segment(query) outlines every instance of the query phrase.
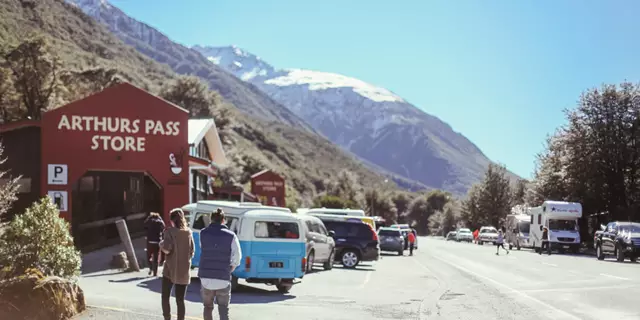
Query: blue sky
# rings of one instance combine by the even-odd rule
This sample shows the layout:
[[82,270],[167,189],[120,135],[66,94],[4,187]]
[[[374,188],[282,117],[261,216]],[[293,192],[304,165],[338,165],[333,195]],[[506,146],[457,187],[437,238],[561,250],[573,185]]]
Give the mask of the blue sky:
[[442,119],[479,146],[489,158],[502,163],[521,176],[530,177],[533,171],[535,154],[541,150],[546,136],[565,123],[562,109],[574,107],[582,91],[607,83],[618,83],[625,80],[638,82],[640,47],[637,17],[640,1],[588,0],[539,1],[445,0],[439,1],[417,0],[341,0],[306,1],[298,0],[110,0],[114,4],[139,20],[149,23],[179,43],[224,46],[234,44],[261,57],[278,68],[303,68],[344,74],[390,89],[423,110]]

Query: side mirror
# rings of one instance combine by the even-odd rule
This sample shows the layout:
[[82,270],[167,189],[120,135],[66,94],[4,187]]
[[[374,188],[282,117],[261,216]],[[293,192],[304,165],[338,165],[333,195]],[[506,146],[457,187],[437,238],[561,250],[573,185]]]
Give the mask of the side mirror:
[[540,226],[540,231],[544,230],[543,229],[543,226],[541,224]]
[[335,232],[332,230],[329,231],[329,236],[334,237],[335,236]]

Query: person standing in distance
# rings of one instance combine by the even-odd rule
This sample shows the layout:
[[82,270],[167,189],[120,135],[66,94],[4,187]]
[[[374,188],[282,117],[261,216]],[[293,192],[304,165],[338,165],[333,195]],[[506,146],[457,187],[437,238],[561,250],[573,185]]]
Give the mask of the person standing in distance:
[[162,239],[165,226],[164,222],[158,213],[152,212],[149,216],[144,223],[144,227],[146,231],[147,249],[147,261],[149,264],[149,275],[157,276],[158,265],[160,253],[160,249],[159,244]]
[[200,243],[201,251],[198,274],[201,282],[201,294],[204,307],[203,316],[204,320],[213,320],[214,299],[218,307],[218,311],[220,320],[229,320],[229,308],[232,282],[231,284],[233,270],[240,265],[241,259],[241,250],[238,237],[225,226],[225,213],[219,208],[211,214],[211,224],[200,232]]
[[409,231],[407,235],[407,238],[409,243],[409,247],[410,257],[411,255],[412,257],[415,244],[416,237],[412,231]]

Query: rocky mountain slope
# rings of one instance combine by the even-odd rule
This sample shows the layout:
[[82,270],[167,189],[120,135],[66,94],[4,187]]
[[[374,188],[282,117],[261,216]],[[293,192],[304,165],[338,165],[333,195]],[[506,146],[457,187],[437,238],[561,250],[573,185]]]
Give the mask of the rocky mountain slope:
[[[179,73],[195,74],[207,80],[229,100],[245,112],[320,133],[333,142],[363,159],[369,166],[380,172],[391,173],[396,181],[406,187],[415,189],[425,187],[443,189],[459,195],[465,194],[472,184],[480,180],[490,160],[470,141],[439,119],[420,110],[388,90],[343,75],[299,69],[277,69],[258,57],[235,46],[218,48],[196,46],[190,49],[174,42],[155,29],[130,17],[104,0],[66,0],[77,5],[86,13],[103,23],[116,35],[145,55],[170,66],[174,70]],[[235,76],[223,75],[222,68]],[[236,89],[244,94],[237,98]],[[250,97],[243,92],[252,92]]]
[[[98,21],[106,25],[108,29],[125,42],[135,48],[141,53],[161,63],[167,63],[176,73],[197,75],[207,81],[213,89],[219,91],[225,99],[247,114],[255,115],[270,121],[278,121],[294,127],[318,133],[314,128],[293,112],[271,98],[251,83],[243,81],[213,64],[197,51],[174,42],[153,27],[129,17],[122,11],[105,0],[65,0],[69,3],[73,4]],[[364,163],[370,168],[393,179],[397,183],[405,189],[417,190],[428,188],[424,184],[396,174],[364,159]]]
[[251,84],[242,81],[224,71],[216,65],[208,63],[204,57],[186,47],[174,42],[157,30],[128,16],[118,8],[110,4],[105,0],[67,0],[67,2],[76,5],[94,19],[105,24],[109,30],[126,43],[145,55],[161,63],[167,64],[178,74],[196,75],[208,82],[211,88],[217,91],[228,101],[247,113],[261,117],[267,120],[276,120],[296,127],[314,131],[307,123],[279,103],[275,101]]
[[[35,34],[45,35],[51,41],[53,52],[61,59],[61,65],[64,69],[83,70],[99,68],[109,69],[116,68],[122,77],[136,86],[142,87],[156,94],[162,85],[176,79],[178,75],[165,65],[148,58],[116,37],[103,26],[77,8],[61,0],[0,0],[0,49],[6,49]],[[242,168],[249,162],[256,165],[273,169],[285,175],[289,188],[287,195],[301,200],[303,204],[309,205],[312,197],[323,190],[325,181],[344,169],[354,172],[365,186],[382,185],[389,189],[398,188],[394,184],[381,182],[386,178],[366,167],[352,156],[320,136],[300,126],[296,128],[289,124],[270,121],[236,112],[230,134],[231,145],[226,146],[227,156],[234,160],[233,168]]]
[[379,166],[410,179],[419,181],[431,187],[444,189],[461,195],[474,183],[480,180],[490,161],[478,147],[443,121],[422,111],[392,92],[357,79],[338,74],[300,69],[277,69],[258,57],[235,46],[225,47],[211,47],[193,46],[194,50],[201,52],[208,60],[230,72],[246,82],[252,83],[311,124],[317,130],[342,147]]

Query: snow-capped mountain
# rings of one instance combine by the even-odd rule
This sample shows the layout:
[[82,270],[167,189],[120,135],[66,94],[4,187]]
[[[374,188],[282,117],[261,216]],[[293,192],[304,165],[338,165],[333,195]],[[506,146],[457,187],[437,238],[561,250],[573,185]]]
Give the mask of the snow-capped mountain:
[[159,62],[168,64],[176,73],[196,75],[207,81],[213,89],[217,90],[229,101],[245,112],[268,119],[280,121],[298,127],[321,133],[335,143],[350,151],[381,172],[391,172],[430,187],[442,189],[458,194],[464,194],[472,184],[480,180],[490,160],[471,142],[439,119],[420,110],[389,90],[340,74],[299,69],[278,69],[253,54],[234,46],[226,47],[208,47],[198,46],[187,48],[173,41],[153,27],[133,19],[105,0],[66,0],[109,28],[117,36],[143,54]]
[[310,131],[314,131],[308,124],[282,105],[251,84],[243,81],[230,74],[217,65],[210,62],[196,51],[175,42],[153,27],[134,19],[105,0],[64,0],[70,4],[77,7],[97,21],[107,26],[109,30],[126,43],[141,53],[161,63],[166,64],[179,74],[190,75],[196,75],[206,81],[212,89],[216,90],[227,100],[246,113],[260,117],[264,119],[279,121],[295,127]]
[[235,46],[225,47],[212,47],[194,46],[193,49],[199,51],[209,60],[242,79],[255,85],[311,124],[314,128],[342,147],[371,162],[395,173],[435,188],[441,188],[458,193],[463,193],[474,183],[479,181],[490,161],[473,143],[439,119],[422,111],[387,89],[350,77],[339,74],[300,69],[277,69],[256,56]]

